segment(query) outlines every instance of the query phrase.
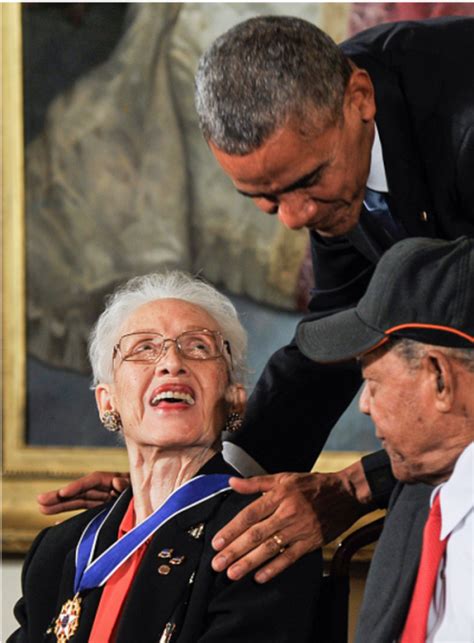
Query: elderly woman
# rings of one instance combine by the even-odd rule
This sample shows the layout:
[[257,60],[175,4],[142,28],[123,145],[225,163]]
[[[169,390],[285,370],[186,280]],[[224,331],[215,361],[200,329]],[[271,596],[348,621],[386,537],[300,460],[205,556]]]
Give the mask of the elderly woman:
[[[318,554],[308,556],[267,585],[259,585],[249,577],[235,583],[211,569],[211,537],[252,499],[229,490],[228,477],[237,474],[220,456],[222,429],[235,430],[245,404],[245,390],[238,382],[242,375],[246,338],[231,302],[210,286],[181,272],[136,277],[119,290],[109,301],[91,336],[90,351],[98,409],[105,428],[122,433],[129,457],[131,488],[103,507],[92,509],[38,534],[23,569],[23,596],[14,610],[21,626],[9,641],[51,641],[139,643],[284,642],[310,640],[320,574]],[[267,544],[277,553],[281,549],[276,538]]]

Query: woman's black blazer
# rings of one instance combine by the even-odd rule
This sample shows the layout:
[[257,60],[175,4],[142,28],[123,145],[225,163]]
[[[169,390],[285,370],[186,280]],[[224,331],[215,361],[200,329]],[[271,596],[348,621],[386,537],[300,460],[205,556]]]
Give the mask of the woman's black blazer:
[[[184,643],[287,643],[312,641],[316,602],[320,587],[321,559],[319,551],[306,556],[271,582],[260,586],[253,579],[252,574],[237,582],[229,581],[225,574],[214,572],[211,567],[213,552],[210,542],[214,534],[254,498],[232,492],[225,492],[181,513],[156,532],[141,563],[125,604],[116,639],[117,643],[157,643],[166,641]],[[56,640],[55,636],[46,632],[59,613],[62,605],[73,596],[75,546],[85,526],[102,507],[86,511],[58,525],[42,531],[35,540],[25,562],[22,575],[23,596],[16,605],[15,614],[21,627],[8,638],[9,643],[27,641],[32,643]],[[116,539],[118,528],[132,495],[129,489],[122,496],[101,530],[96,550],[97,556]],[[79,627],[71,643],[87,642],[102,592],[100,587],[84,593]],[[185,556],[181,565],[172,566],[168,575],[159,574],[158,567],[165,562],[157,555],[165,548],[173,548],[175,556]],[[199,473],[236,473],[218,455],[206,464]],[[164,636],[165,627],[172,632],[170,639]],[[202,524],[204,529],[193,529]]]

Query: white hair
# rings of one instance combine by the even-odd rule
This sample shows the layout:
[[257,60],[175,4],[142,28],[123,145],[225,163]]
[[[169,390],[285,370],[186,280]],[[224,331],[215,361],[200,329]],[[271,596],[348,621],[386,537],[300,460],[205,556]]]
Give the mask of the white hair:
[[233,368],[229,374],[232,382],[243,381],[245,370],[245,361],[247,345],[247,335],[239,320],[236,309],[230,300],[209,284],[182,271],[171,271],[160,273],[154,273],[133,278],[116,290],[106,301],[106,307],[91,332],[89,340],[89,356],[93,372],[93,386],[103,383],[113,383],[113,351],[120,338],[120,331],[127,318],[136,310],[143,305],[156,300],[172,298],[182,300],[202,308],[216,321],[223,336],[230,344]]
[[438,345],[433,345],[420,342],[406,338],[398,338],[387,344],[388,350],[392,349],[415,369],[419,368],[422,360],[428,350],[436,349],[441,352],[449,358],[460,362],[464,368],[470,372],[474,373],[474,348],[455,348]]

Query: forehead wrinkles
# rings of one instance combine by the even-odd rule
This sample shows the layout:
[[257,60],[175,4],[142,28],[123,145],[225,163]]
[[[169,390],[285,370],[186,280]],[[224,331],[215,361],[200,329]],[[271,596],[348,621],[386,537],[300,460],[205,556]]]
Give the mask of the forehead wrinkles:
[[304,130],[297,124],[292,124],[279,129],[257,149],[243,156],[227,154],[210,142],[211,149],[224,169],[231,177],[236,187],[245,191],[250,188],[254,191],[278,191],[282,188],[293,183],[303,176],[316,169],[319,164],[326,163],[333,155],[333,149],[337,147],[334,134],[338,126],[327,126],[323,129],[314,126]]
[[190,330],[206,328],[210,330],[220,330],[218,323],[207,311],[195,304],[182,300],[169,298],[149,302],[136,309],[125,319],[120,329],[120,335],[136,332],[157,332],[162,334],[171,331],[177,334]]

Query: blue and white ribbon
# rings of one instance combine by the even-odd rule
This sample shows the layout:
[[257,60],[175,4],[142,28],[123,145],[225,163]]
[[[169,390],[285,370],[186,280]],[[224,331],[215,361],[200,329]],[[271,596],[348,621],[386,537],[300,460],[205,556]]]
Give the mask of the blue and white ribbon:
[[92,588],[102,586],[119,567],[151,536],[162,526],[178,514],[230,488],[228,481],[231,476],[223,474],[198,475],[174,491],[164,503],[142,522],[114,543],[98,557],[92,560],[96,543],[101,527],[114,508],[115,503],[110,510],[99,513],[86,527],[76,548],[76,569],[74,585],[74,594]]

